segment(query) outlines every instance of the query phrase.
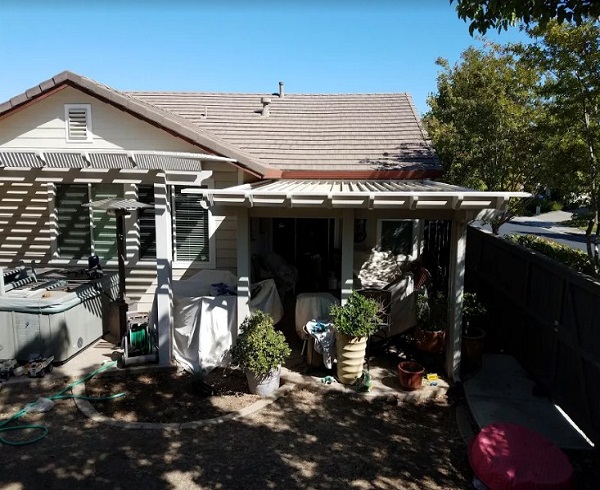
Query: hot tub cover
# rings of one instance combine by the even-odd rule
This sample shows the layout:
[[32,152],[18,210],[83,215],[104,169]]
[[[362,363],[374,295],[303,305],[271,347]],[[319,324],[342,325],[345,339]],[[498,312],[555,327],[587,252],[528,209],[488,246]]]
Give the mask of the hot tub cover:
[[494,423],[483,428],[471,443],[469,454],[470,463],[477,477],[489,488],[495,490],[564,490],[572,488],[572,467],[566,455],[553,443],[538,433],[520,425],[507,423]]

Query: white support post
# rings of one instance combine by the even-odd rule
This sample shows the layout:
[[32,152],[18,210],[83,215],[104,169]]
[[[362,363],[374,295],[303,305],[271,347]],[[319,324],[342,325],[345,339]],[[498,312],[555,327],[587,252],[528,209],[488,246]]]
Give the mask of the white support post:
[[342,226],[342,244],[341,267],[341,303],[345,304],[351,293],[353,288],[353,272],[354,238],[354,208],[343,209]]
[[249,313],[250,277],[250,241],[249,218],[248,208],[242,207],[237,210],[237,237],[238,241],[237,256],[237,272],[238,276],[237,295],[237,324],[238,328]]
[[172,280],[172,243],[171,210],[168,188],[166,182],[154,183],[155,213],[156,245],[157,279],[157,288],[156,301],[159,350],[159,365],[170,365],[172,360],[172,325],[173,325],[171,284]]
[[456,213],[452,221],[451,236],[450,263],[448,290],[448,328],[446,340],[446,374],[455,381],[460,381],[460,371],[462,336],[462,319],[464,284],[467,228],[466,216],[464,212]]

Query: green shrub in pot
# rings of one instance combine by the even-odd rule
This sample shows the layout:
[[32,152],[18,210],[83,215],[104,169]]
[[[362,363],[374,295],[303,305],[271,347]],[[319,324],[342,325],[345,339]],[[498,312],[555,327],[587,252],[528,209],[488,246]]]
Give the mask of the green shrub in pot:
[[246,317],[241,326],[241,332],[231,350],[232,362],[246,372],[250,372],[258,376],[264,376],[274,370],[278,369],[284,360],[291,354],[291,350],[282,332],[275,330],[272,317],[264,312],[258,311],[252,315]]
[[362,377],[367,338],[380,329],[380,305],[376,300],[360,295],[357,291],[353,291],[343,306],[333,304],[330,309],[330,315],[336,335],[337,379],[344,384],[352,384]]
[[330,308],[330,315],[334,330],[338,333],[351,337],[367,337],[375,332],[379,329],[380,322],[379,318],[380,306],[375,300],[361,295],[356,291],[353,291],[344,305],[333,304]]

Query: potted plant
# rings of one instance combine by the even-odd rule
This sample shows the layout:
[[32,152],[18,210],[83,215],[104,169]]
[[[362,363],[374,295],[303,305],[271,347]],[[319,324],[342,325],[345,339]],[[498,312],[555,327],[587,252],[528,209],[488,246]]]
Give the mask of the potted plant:
[[357,291],[353,291],[344,305],[333,304],[330,309],[330,314],[336,336],[337,375],[340,382],[346,384],[350,384],[363,375],[363,367],[368,337],[379,329],[380,319],[380,306],[376,300],[360,295]]
[[262,396],[267,396],[279,387],[282,361],[291,354],[291,350],[282,332],[275,330],[272,317],[262,311],[258,311],[252,315],[246,317],[241,326],[241,332],[231,350],[232,362],[243,370],[247,376],[250,392]]
[[413,391],[421,388],[422,384],[422,379],[424,371],[424,367],[419,363],[412,361],[403,361],[398,364],[397,369],[399,382],[402,389],[409,391]]
[[429,296],[426,290],[423,292],[419,292],[417,296],[417,319],[418,321],[415,336],[416,347],[420,350],[433,353],[442,353],[445,347],[445,337],[448,309],[447,298],[440,292],[433,293]]
[[477,368],[481,366],[482,359],[486,336],[485,330],[482,328],[487,312],[486,308],[479,300],[476,294],[466,292],[463,297],[463,318],[462,349],[461,351],[463,366],[469,369]]

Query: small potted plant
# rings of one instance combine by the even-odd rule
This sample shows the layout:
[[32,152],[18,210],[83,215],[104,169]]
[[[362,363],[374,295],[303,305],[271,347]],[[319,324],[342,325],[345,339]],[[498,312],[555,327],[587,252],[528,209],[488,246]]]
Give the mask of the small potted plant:
[[340,382],[349,385],[362,376],[365,353],[368,337],[380,328],[380,306],[375,300],[361,295],[357,291],[353,291],[344,305],[333,304],[330,309],[330,314],[336,336],[337,375]]
[[241,332],[231,350],[232,362],[243,370],[247,376],[250,392],[262,396],[267,396],[280,386],[281,363],[291,354],[291,350],[282,332],[275,330],[272,317],[264,312],[258,311],[252,315],[246,317],[241,326]]
[[483,352],[485,345],[486,334],[483,326],[487,312],[486,308],[479,300],[476,293],[471,293],[465,292],[463,298],[463,319],[462,348],[461,352],[463,365],[468,369],[477,368],[481,366]]
[[417,319],[418,321],[415,336],[416,347],[420,350],[432,353],[442,353],[445,347],[445,337],[448,309],[447,298],[440,292],[433,293],[429,296],[426,292],[419,292],[417,298]]

